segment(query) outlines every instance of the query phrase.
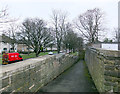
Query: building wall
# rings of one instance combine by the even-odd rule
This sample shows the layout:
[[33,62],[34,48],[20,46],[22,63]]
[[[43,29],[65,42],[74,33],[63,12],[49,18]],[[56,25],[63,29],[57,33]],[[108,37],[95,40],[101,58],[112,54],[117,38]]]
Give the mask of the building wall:
[[92,47],[96,48],[100,48],[108,50],[118,50],[118,43],[99,43],[95,44],[92,44]]
[[18,44],[17,47],[17,51],[28,51],[27,47],[28,48],[26,45],[22,44]]
[[[15,47],[15,52],[20,51],[28,51],[27,48],[28,47],[23,44],[16,44]],[[1,52],[5,50],[2,49],[7,48],[7,53],[11,47],[12,49],[12,46],[8,43],[0,42],[0,53],[3,53]]]
[[62,73],[64,71],[67,69],[77,61],[77,56],[61,54],[57,54],[59,55],[49,55],[40,57],[27,60],[20,62],[15,63],[11,66],[7,66],[7,65],[2,67],[2,74],[0,71],[0,75],[2,75],[1,79],[0,77],[0,82],[2,79],[2,88],[0,88],[0,91],[3,92],[35,92],[52,80]]
[[96,43],[98,44],[92,44],[93,47],[97,48],[101,48],[101,43]]
[[118,50],[118,44],[117,43],[115,44],[110,44],[102,43],[101,48],[108,50]]
[[[4,52],[4,48],[7,48],[6,52],[7,51],[8,52],[11,47],[12,49],[12,46],[8,43],[0,42],[0,52],[1,54],[3,50]],[[16,50],[14,51],[17,51],[17,46],[16,44],[15,47]]]
[[98,89],[99,92],[120,92],[120,57],[119,55],[120,51],[105,50],[101,49],[88,47],[86,50],[85,59],[86,62],[90,73],[95,84],[97,89]]

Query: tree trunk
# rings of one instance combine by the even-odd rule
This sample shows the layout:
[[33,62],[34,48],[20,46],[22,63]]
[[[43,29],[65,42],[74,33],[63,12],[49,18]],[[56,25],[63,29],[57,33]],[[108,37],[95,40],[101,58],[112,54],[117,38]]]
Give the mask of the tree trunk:
[[57,48],[58,53],[60,53],[60,47]]
[[58,53],[60,53],[60,45],[58,45],[57,48]]
[[52,45],[51,47],[51,52],[52,50]]
[[38,57],[40,52],[41,51],[35,51],[36,55],[36,57]]
[[38,55],[40,54],[36,53],[36,57],[40,56]]
[[66,51],[67,54],[67,46],[65,51]]
[[73,47],[73,53],[75,53],[75,49]]
[[92,37],[92,43],[94,43],[94,37]]
[[70,52],[70,47],[69,49],[69,54]]

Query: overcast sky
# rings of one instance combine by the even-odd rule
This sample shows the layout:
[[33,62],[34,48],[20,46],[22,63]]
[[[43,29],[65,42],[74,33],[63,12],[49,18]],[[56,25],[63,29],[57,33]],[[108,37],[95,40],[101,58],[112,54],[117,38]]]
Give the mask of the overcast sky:
[[107,32],[107,37],[112,37],[113,35],[113,31],[112,33],[113,28],[117,27],[118,25],[118,1],[120,0],[0,0],[0,7],[2,7],[7,6],[8,8],[9,15],[16,18],[20,18],[20,20],[22,20],[28,17],[37,17],[42,18],[47,21],[50,21],[50,16],[52,12],[53,9],[56,9],[66,11],[69,13],[69,20],[71,21],[76,18],[79,14],[84,13],[87,9],[100,8],[105,14],[105,23],[106,27],[110,29],[108,33]]

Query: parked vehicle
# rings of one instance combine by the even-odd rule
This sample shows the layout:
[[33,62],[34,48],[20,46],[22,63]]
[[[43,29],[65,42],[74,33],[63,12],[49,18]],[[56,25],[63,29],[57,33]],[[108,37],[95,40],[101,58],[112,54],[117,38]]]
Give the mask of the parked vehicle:
[[50,52],[47,54],[52,55],[53,55],[53,52]]
[[63,53],[63,51],[60,51],[60,53]]
[[2,64],[7,64],[12,62],[21,61],[23,60],[22,56],[18,53],[4,53],[2,57]]

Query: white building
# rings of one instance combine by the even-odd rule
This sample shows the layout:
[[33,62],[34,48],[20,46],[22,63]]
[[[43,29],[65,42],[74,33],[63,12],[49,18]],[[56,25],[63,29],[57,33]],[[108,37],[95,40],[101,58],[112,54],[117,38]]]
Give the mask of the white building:
[[101,42],[102,43],[98,43],[91,45],[96,48],[101,48],[107,50],[118,50],[118,43],[116,42],[109,43]]
[[108,50],[118,50],[118,43],[102,43],[101,48]]
[[[2,51],[6,51],[9,52],[7,51],[12,50],[12,46],[10,44],[11,39],[8,37],[4,35],[1,35],[0,38],[0,53],[2,53]],[[17,50],[17,44],[15,44],[15,48],[14,48],[16,52]]]
[[[3,34],[4,35],[0,35],[0,53],[2,53],[2,51],[7,51],[5,52],[13,51],[13,49],[11,43],[11,42],[14,43],[14,40],[13,40],[7,36]],[[24,43],[20,42],[15,44],[14,45],[14,51],[17,52],[17,51],[19,52],[23,51],[21,52],[27,52],[28,50],[28,45],[27,47]],[[52,50],[57,50],[56,47],[53,47]],[[51,50],[52,49],[48,47],[47,50]],[[29,51],[33,51],[33,49],[29,49]]]

